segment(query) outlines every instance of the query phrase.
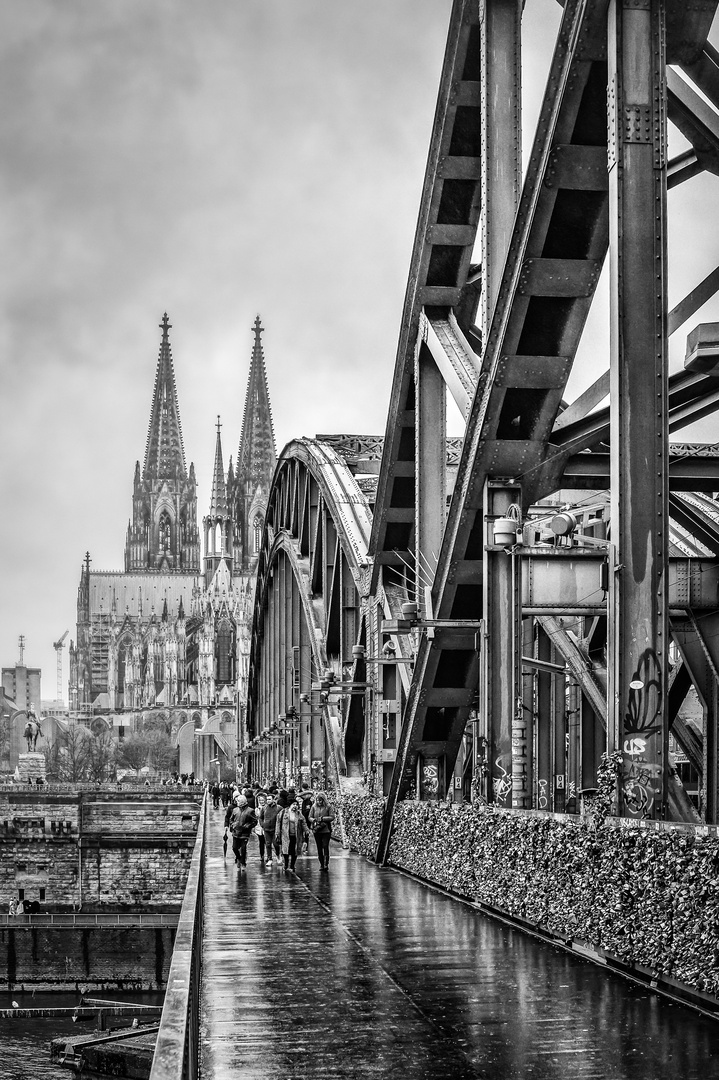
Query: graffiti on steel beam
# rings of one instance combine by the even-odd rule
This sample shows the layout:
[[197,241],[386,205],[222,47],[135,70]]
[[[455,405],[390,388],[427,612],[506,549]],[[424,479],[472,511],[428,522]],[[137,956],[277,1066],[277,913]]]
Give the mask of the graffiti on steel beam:
[[662,765],[653,760],[655,756],[649,743],[661,732],[662,694],[660,662],[655,650],[647,649],[642,653],[629,685],[629,701],[623,720],[622,741],[623,761],[621,782],[622,796],[626,811],[632,816],[646,818],[650,816],[661,790]]
[[512,788],[512,775],[502,766],[502,757],[500,756],[495,761],[495,766],[500,775],[495,775],[492,780],[494,796],[494,800],[497,805],[502,806],[506,803],[507,797],[511,794]]

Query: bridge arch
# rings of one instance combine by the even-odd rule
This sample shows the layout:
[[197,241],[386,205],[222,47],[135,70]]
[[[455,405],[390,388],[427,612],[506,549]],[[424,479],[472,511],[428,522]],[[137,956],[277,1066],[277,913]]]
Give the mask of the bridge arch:
[[336,450],[319,440],[301,439],[289,443],[280,456],[269,497],[258,562],[252,631],[243,768],[245,775],[286,785],[336,783],[349,766],[345,750],[348,716],[352,717],[349,767],[360,771],[363,735],[372,687],[348,685],[363,681],[352,649],[363,636],[363,602],[369,582],[367,549],[371,527],[371,509],[353,474]]

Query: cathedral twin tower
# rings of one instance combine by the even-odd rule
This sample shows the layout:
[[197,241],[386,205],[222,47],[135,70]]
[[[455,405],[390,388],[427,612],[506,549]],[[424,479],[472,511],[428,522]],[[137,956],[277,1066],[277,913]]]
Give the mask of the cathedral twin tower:
[[242,677],[256,562],[276,455],[259,317],[254,322],[254,339],[237,460],[224,471],[219,416],[209,512],[204,519],[204,568],[201,563],[194,464],[187,469],[169,334],[171,327],[166,313],[159,327],[162,331],[143,466],[136,462],[131,517],[126,534],[124,572],[91,571],[89,555],[83,565],[78,593],[77,638],[70,652],[70,709],[91,713],[113,727],[113,714],[131,711],[144,714],[162,712],[164,722],[175,728],[190,720],[204,724],[214,708],[233,707]]
[[[136,462],[134,482],[132,520],[128,525],[125,553],[125,572],[148,571],[200,573],[200,546],[197,519],[196,479],[193,463],[187,471],[169,335],[170,324],[165,313],[143,468]],[[218,422],[210,508],[205,525],[205,571],[208,585],[223,558],[230,573],[250,570],[254,562],[269,486],[276,461],[276,453],[261,337],[263,330],[258,315],[254,325],[254,341],[240,441],[235,471],[231,461],[225,478],[220,433]]]

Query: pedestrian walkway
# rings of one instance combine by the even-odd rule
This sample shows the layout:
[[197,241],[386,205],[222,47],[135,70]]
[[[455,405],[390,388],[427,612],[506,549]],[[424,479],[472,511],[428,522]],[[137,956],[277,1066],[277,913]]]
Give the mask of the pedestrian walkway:
[[261,866],[256,844],[249,849],[247,870],[240,872],[222,850],[222,810],[210,810],[206,867],[201,1030],[202,1080],[282,1080],[286,1078],[360,1080],[366,1078],[530,1080],[708,1080],[719,1075],[719,1024],[580,958],[521,933],[411,879],[333,846],[329,874],[321,873],[316,857],[300,857],[295,874]]

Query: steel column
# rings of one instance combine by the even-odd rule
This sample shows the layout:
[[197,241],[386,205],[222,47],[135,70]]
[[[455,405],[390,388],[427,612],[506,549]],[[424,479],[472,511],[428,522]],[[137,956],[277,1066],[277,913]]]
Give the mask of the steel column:
[[700,811],[704,821],[714,824],[719,822],[719,614],[713,613],[697,619],[690,614],[686,619],[672,620],[672,632],[703,705],[704,719],[704,736],[702,750],[702,782]]
[[[567,791],[567,710],[566,702],[567,694],[567,677],[551,678],[551,689],[552,728],[553,750],[553,777],[552,808],[554,812],[561,813],[566,811]],[[557,650],[553,649],[554,658],[557,659]]]
[[621,778],[621,813],[635,818],[665,817],[668,729],[665,721],[668,635],[666,589],[668,476],[666,270],[666,139],[664,48],[664,4],[659,0],[611,0],[609,10],[608,61],[611,324],[611,442],[612,534],[617,564],[614,580],[613,664],[610,668],[609,709],[614,738],[624,755]]
[[[533,737],[534,690],[535,670],[522,670],[515,710],[512,734],[512,779],[513,783],[512,806],[527,810],[532,807],[533,779]],[[534,648],[534,621],[530,618],[521,621],[518,627],[518,640],[522,641],[522,656],[531,656]],[[518,558],[516,563],[518,570],[521,564]],[[521,613],[517,612],[517,617],[521,619]]]
[[582,702],[582,697],[579,685],[575,680],[569,680],[566,689],[567,702],[566,709],[567,737],[567,768],[566,791],[566,810],[570,813],[579,813],[579,798],[578,793],[581,786],[580,773],[580,721]]
[[480,6],[482,142],[481,184],[482,188],[482,334],[485,343],[496,302],[519,200],[521,184],[521,22],[522,0],[483,0]]
[[[552,761],[552,685],[556,680],[555,675],[548,670],[538,669],[537,674],[535,737],[535,761],[536,795],[535,808],[548,811],[552,809],[553,776]],[[539,660],[551,663],[554,659],[551,640],[543,628],[537,626],[537,655]]]
[[421,342],[415,360],[415,418],[415,538],[416,584],[418,599],[422,597],[422,583],[431,585],[442,538],[446,508],[446,390],[444,380],[426,344]]
[[490,482],[485,483],[484,504],[484,518],[488,532],[488,542],[483,563],[483,668],[480,691],[482,733],[486,740],[488,764],[486,799],[507,807],[512,805],[513,771],[512,743],[517,704],[521,683],[521,626],[518,619],[518,598],[514,556],[493,545],[493,523],[497,518],[506,516],[510,506],[519,504],[519,489]]

